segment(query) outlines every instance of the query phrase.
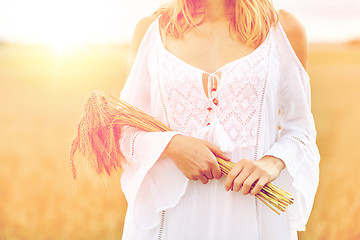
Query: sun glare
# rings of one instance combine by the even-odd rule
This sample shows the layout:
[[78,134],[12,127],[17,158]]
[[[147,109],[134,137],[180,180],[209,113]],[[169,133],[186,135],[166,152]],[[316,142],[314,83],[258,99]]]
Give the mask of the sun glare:
[[85,47],[86,43],[84,37],[78,35],[76,31],[72,31],[70,26],[69,28],[65,28],[61,30],[58,28],[54,29],[54,33],[48,36],[50,37],[46,40],[46,44],[51,46],[56,51],[58,55],[62,55],[65,53],[64,52]]
[[[56,4],[52,5],[52,9],[57,11],[49,11],[49,15],[46,22],[44,23],[43,28],[47,29],[45,43],[54,47],[59,54],[61,54],[66,50],[76,47],[80,47],[84,46],[86,41],[89,36],[89,32],[86,31],[91,28],[88,26],[92,24],[91,19],[89,15],[89,5],[76,4],[76,2],[71,3],[68,1],[63,1]],[[87,7],[87,11],[81,10],[86,8]]]
[[36,36],[38,42],[49,45],[61,54],[64,52],[80,48],[92,43],[96,43],[109,42],[109,40],[114,39],[116,35],[125,30],[121,28],[114,28],[114,23],[120,22],[119,16],[125,19],[128,17],[129,13],[125,11],[125,8],[120,5],[113,2],[109,2],[82,0],[56,0],[52,1],[38,0],[37,4],[33,3],[23,7],[34,13],[29,20],[27,27],[19,20],[18,27],[24,29],[23,32],[28,32],[28,35]]

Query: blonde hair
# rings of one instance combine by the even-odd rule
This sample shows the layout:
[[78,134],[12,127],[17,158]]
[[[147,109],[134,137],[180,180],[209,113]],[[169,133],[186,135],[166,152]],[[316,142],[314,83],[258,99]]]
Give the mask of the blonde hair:
[[[277,23],[278,19],[277,13],[272,4],[272,0],[226,0],[226,7],[227,9],[232,7],[234,10],[230,20],[231,22],[229,28],[230,33],[233,32],[238,39],[247,45],[259,46],[264,41],[271,27]],[[181,38],[184,33],[192,28],[197,26],[202,22],[202,18],[204,15],[202,11],[202,0],[174,0],[164,4],[162,4],[153,15],[160,16],[159,21],[160,25],[165,31],[166,35],[177,38]]]

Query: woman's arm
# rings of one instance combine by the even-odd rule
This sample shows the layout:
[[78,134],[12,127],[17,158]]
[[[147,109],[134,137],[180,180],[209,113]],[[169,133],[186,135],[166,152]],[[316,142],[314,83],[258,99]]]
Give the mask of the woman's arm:
[[[280,159],[273,156],[268,156],[268,155],[257,161],[251,161],[244,159],[238,162],[236,166],[231,170],[227,178],[225,186],[226,190],[238,191],[241,189],[242,193],[246,194],[250,193],[254,195],[260,192],[260,191],[265,184],[274,180],[279,176],[281,172],[285,167],[285,163]],[[307,70],[308,60],[308,44],[305,29],[301,22],[292,14],[284,10],[279,10],[279,19],[290,42],[293,49],[305,70]],[[256,182],[255,187],[251,190],[252,185]]]

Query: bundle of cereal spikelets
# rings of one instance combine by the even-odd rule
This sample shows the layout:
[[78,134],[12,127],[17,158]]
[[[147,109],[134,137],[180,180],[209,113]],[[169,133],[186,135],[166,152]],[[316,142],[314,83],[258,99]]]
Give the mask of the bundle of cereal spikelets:
[[[125,159],[120,150],[119,142],[122,126],[130,126],[142,131],[154,132],[171,131],[171,129],[161,122],[145,113],[141,110],[123,101],[98,91],[94,91],[85,106],[85,112],[78,126],[77,133],[71,145],[70,154],[70,162],[72,169],[74,178],[76,179],[76,170],[74,161],[76,152],[78,151],[89,160],[90,164],[94,167],[99,174],[104,171],[110,175],[112,170],[116,170],[121,168],[121,163],[124,163]],[[294,201],[290,194],[270,183],[267,183],[256,197],[278,214],[278,210],[284,212]],[[235,164],[235,163],[218,158],[217,159],[222,172],[227,175]]]

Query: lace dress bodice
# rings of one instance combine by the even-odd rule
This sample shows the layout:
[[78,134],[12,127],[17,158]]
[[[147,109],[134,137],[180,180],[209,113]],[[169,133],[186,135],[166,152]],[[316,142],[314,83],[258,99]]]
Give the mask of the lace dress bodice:
[[[213,119],[217,118],[235,145],[241,147],[246,147],[255,146],[259,125],[259,121],[266,83],[267,83],[268,58],[266,56],[269,52],[270,47],[267,38],[264,43],[247,56],[233,61],[220,68],[214,73],[208,73],[184,62],[160,46],[160,62],[159,75],[157,82],[161,100],[164,109],[166,122],[168,126],[173,129],[184,133],[188,135],[192,135],[199,129],[205,126]],[[204,93],[202,83],[202,74],[212,75],[221,72],[221,78],[219,79],[217,92],[219,103],[217,107],[211,103]],[[209,106],[214,109],[209,112],[208,108]]]

